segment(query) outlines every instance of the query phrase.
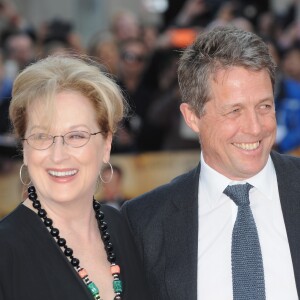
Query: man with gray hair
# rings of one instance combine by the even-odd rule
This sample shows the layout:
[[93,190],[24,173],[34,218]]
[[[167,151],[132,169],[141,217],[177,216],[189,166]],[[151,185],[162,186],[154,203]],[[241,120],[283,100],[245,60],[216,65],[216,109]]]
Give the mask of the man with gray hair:
[[188,126],[198,134],[201,147],[200,163],[195,169],[178,177],[169,183],[126,203],[123,210],[134,236],[137,247],[141,256],[153,299],[158,300],[216,300],[280,300],[284,299],[297,300],[300,294],[300,186],[298,181],[300,177],[300,158],[280,155],[272,150],[276,135],[276,123],[274,97],[275,65],[265,43],[255,34],[231,27],[219,27],[199,35],[195,42],[185,50],[180,60],[178,74],[182,97],[181,112]]

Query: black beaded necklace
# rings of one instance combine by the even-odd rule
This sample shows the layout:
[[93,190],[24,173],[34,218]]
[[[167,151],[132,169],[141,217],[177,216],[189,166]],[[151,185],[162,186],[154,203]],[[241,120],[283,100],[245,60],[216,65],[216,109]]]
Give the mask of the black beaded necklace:
[[[78,273],[81,278],[93,296],[97,300],[101,300],[98,287],[89,279],[87,271],[80,266],[80,261],[73,256],[73,250],[66,245],[66,240],[59,235],[59,230],[53,226],[53,221],[47,216],[47,212],[41,206],[41,204],[37,197],[36,191],[34,186],[30,186],[28,189],[28,197],[32,202],[33,208],[37,210],[38,216],[42,219],[44,224],[49,230],[52,236],[56,241],[58,245],[62,250],[64,254]],[[101,237],[103,241],[107,255],[107,258],[111,265],[111,272],[114,279],[113,282],[113,288],[116,295],[113,300],[121,300],[122,288],[122,282],[119,277],[120,275],[120,267],[116,263],[116,256],[113,250],[113,246],[110,240],[110,235],[107,230],[107,224],[104,220],[104,214],[101,210],[101,204],[94,199],[93,200],[93,207],[100,231]]]

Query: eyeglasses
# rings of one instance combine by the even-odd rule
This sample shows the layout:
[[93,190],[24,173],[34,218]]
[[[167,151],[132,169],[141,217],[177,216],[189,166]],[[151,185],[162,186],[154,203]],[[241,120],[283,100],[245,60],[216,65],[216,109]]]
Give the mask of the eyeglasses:
[[37,150],[45,150],[51,147],[55,142],[55,138],[60,137],[63,139],[63,144],[66,144],[74,148],[77,148],[82,147],[88,143],[92,135],[96,135],[100,133],[102,133],[102,131],[97,132],[95,133],[91,133],[84,131],[72,131],[62,135],[52,136],[52,135],[45,133],[36,133],[31,135],[21,140],[26,141],[29,146]]
[[146,56],[137,54],[130,52],[123,52],[121,55],[121,57],[124,61],[132,63],[135,62],[143,63],[142,62],[146,61]]

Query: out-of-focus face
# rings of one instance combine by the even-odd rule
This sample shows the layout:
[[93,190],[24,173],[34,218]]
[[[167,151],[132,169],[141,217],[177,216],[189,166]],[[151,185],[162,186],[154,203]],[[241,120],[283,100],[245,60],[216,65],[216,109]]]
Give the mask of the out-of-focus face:
[[29,63],[30,63],[34,56],[34,46],[31,40],[28,36],[24,35],[19,35],[11,37],[10,37],[8,42],[9,44],[9,52],[10,58],[16,60],[16,62],[21,66],[19,67],[23,67]]
[[[105,140],[101,134],[91,136],[87,144],[79,148],[74,148],[69,145],[63,143],[62,137],[55,137],[55,143],[49,148],[45,150],[36,150],[29,146],[25,140],[24,145],[24,163],[28,166],[28,170],[32,181],[37,190],[39,199],[45,203],[54,202],[63,202],[91,200],[94,193],[98,176],[102,163],[109,160],[111,144],[111,135]],[[65,134],[72,131],[85,131],[91,133],[99,132],[101,129],[97,123],[95,112],[92,105],[88,99],[80,93],[68,91],[57,93],[55,100],[55,108],[53,121],[49,131],[45,124],[44,119],[47,113],[41,104],[34,104],[29,108],[28,119],[28,126],[25,137],[29,136],[36,133],[48,133],[54,136],[60,136]],[[75,139],[81,138],[78,134],[71,137]]]
[[262,170],[266,164],[276,136],[276,121],[272,85],[268,73],[264,70],[256,72],[247,70],[241,67],[233,67],[227,71],[219,70],[211,83],[212,96],[210,101],[206,103],[204,115],[199,118],[188,108],[187,104],[181,104],[181,110],[189,126],[199,134],[201,146],[205,162],[211,167],[225,176],[233,180],[243,180],[252,177]]
[[147,59],[146,48],[142,43],[137,42],[133,42],[126,45],[125,45],[123,49],[121,49],[121,58],[120,65],[122,76],[139,76],[144,71],[145,65]]

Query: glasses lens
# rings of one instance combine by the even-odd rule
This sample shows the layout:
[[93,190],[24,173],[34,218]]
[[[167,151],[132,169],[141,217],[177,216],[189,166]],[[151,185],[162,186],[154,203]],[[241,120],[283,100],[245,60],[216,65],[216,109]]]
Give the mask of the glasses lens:
[[27,140],[28,144],[33,148],[39,150],[43,150],[48,148],[52,145],[53,141],[53,137],[50,135],[43,133],[37,133],[28,137]]
[[82,131],[73,131],[66,134],[65,133],[64,139],[65,143],[71,146],[76,148],[84,146],[89,140],[90,139],[90,135],[88,132]]

